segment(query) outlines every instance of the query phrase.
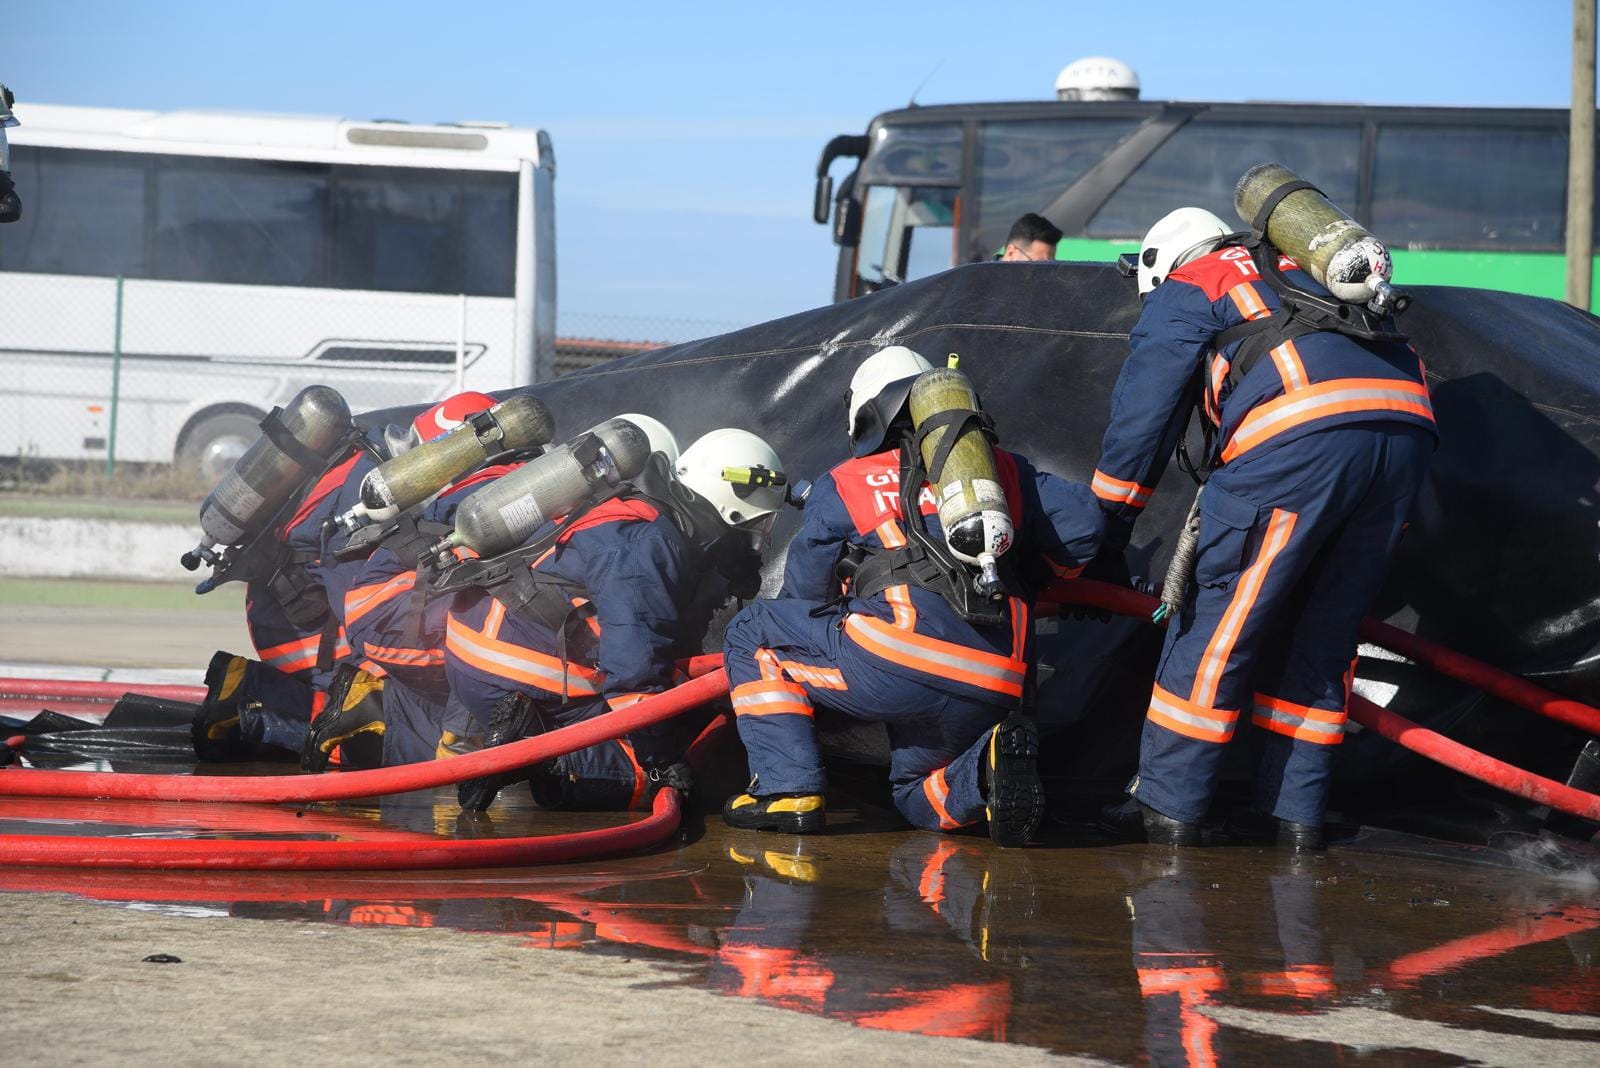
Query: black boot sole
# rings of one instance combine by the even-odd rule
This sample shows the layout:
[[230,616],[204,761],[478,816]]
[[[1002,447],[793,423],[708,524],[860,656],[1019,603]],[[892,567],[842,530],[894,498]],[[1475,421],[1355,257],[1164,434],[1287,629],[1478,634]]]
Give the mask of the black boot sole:
[[990,742],[993,755],[989,769],[989,793],[987,812],[991,838],[1001,847],[1018,847],[1027,845],[1038,831],[1045,811],[1045,797],[1037,766],[1039,747],[1037,728],[1029,717],[1014,713],[997,728]]

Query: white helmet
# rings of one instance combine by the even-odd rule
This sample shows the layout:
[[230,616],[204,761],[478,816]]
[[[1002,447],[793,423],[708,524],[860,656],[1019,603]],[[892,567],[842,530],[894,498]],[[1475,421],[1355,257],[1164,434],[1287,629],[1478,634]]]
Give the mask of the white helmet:
[[851,379],[847,400],[848,431],[854,455],[858,457],[873,453],[882,446],[890,426],[906,402],[914,379],[932,366],[923,356],[908,347],[896,345],[879,350],[861,363]]
[[635,413],[625,413],[615,417],[629,422],[645,433],[649,441],[651,451],[663,453],[666,457],[669,468],[676,464],[680,455],[679,443],[672,431],[658,420],[652,417]]
[[1056,78],[1055,85],[1058,100],[1067,101],[1138,100],[1140,92],[1140,80],[1129,64],[1117,59],[1103,56],[1092,56],[1077,60],[1062,69]]
[[703,435],[681,453],[674,468],[675,480],[715,507],[725,522],[733,526],[744,525],[774,514],[785,502],[785,479],[778,454],[764,439],[743,429],[721,428]]
[[1138,288],[1141,296],[1148,294],[1174,270],[1199,257],[1214,251],[1221,246],[1221,239],[1235,232],[1217,216],[1203,208],[1183,207],[1169,213],[1152,226],[1143,239],[1138,265]]

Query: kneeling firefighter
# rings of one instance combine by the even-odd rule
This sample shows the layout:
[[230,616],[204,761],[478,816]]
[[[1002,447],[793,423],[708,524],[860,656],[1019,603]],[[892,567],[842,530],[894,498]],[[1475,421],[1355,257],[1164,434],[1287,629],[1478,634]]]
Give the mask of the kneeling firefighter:
[[[1212,468],[1199,496],[1194,585],[1167,632],[1142,737],[1139,771],[1128,788],[1133,800],[1105,814],[1109,830],[1171,844],[1195,844],[1218,778],[1224,750],[1243,712],[1264,732],[1255,804],[1276,819],[1279,842],[1296,849],[1318,849],[1334,748],[1342,739],[1357,626],[1378,592],[1436,444],[1435,424],[1421,361],[1388,316],[1387,252],[1306,183],[1274,165],[1262,165],[1241,179],[1235,203],[1256,232],[1240,235],[1203,208],[1180,208],[1156,222],[1144,239],[1136,273],[1144,302],[1118,382],[1093,488],[1107,514],[1107,542],[1120,549],[1152,492],[1195,404],[1205,419]],[[1352,282],[1328,267],[1346,244],[1355,250],[1365,276]]]
[[[444,653],[452,691],[485,727],[488,744],[501,744],[629,705],[684,681],[675,661],[701,651],[712,615],[728,598],[752,598],[759,590],[760,555],[786,494],[779,457],[764,440],[741,429],[723,428],[702,436],[673,461],[657,447],[629,479],[562,502],[557,513],[502,555],[464,567],[449,615]],[[543,808],[618,809],[640,806],[662,783],[687,790],[692,784],[682,753],[702,719],[683,717],[515,774],[465,783],[459,791],[463,809],[485,809],[504,785],[526,778]],[[627,458],[612,449],[620,467]]]
[[380,466],[362,483],[360,497],[325,526],[325,555],[338,560],[349,580],[341,584],[334,607],[357,660],[343,664],[330,686],[328,711],[317,719],[301,748],[303,770],[322,772],[337,751],[346,767],[388,766],[448,756],[476,747],[465,710],[449,699],[442,650],[443,606],[428,596],[430,572],[424,563],[430,548],[450,531],[457,506],[471,494],[538,457],[553,436],[554,420],[542,401],[526,393],[498,402],[483,394],[461,394],[421,413],[413,424],[418,446],[395,462]]
[[[253,742],[298,753],[310,722],[321,714],[329,696],[361,666],[379,677],[383,671],[352,651],[343,626],[345,593],[358,578],[362,561],[339,554],[345,536],[333,520],[359,504],[367,486],[384,471],[411,460],[426,461],[433,442],[464,419],[495,404],[492,398],[480,393],[462,393],[427,409],[408,430],[393,426],[361,435],[325,470],[293,487],[273,521],[253,524],[258,528],[237,545],[215,553],[217,571],[201,588],[248,576],[247,619],[260,662],[218,652],[207,674],[208,697],[196,718],[192,736],[201,759],[222,760],[248,755]],[[215,531],[236,501],[248,498],[225,480],[201,512],[211,545],[216,545]],[[283,419],[303,437],[316,425],[292,403]],[[264,465],[245,458],[235,473],[248,475],[245,485],[262,485]],[[544,413],[542,441],[548,439],[548,414]],[[376,685],[358,691],[376,693]]]
[[892,792],[898,811],[919,828],[950,831],[987,818],[990,834],[1002,844],[1024,844],[1042,819],[1043,794],[1036,768],[1037,732],[1027,716],[1007,716],[1021,705],[1032,657],[1031,595],[1022,568],[1049,561],[1058,575],[1076,575],[1092,555],[1102,518],[1087,487],[1037,471],[1025,458],[989,447],[989,425],[963,375],[931,366],[909,348],[894,346],[873,354],[854,372],[848,397],[848,430],[854,457],[820,478],[806,500],[802,528],[790,545],[780,596],[750,604],[728,627],[723,644],[738,728],[750,756],[751,786],[726,804],[723,818],[736,827],[806,833],[823,830],[825,777],[814,726],[813,701],[889,729]]

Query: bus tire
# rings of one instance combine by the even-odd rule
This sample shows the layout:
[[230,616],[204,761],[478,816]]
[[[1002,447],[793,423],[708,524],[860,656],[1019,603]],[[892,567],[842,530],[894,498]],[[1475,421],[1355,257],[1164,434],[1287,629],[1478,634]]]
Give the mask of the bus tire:
[[209,486],[215,484],[261,435],[260,424],[262,414],[233,410],[201,417],[185,434],[177,452],[176,463],[180,470]]

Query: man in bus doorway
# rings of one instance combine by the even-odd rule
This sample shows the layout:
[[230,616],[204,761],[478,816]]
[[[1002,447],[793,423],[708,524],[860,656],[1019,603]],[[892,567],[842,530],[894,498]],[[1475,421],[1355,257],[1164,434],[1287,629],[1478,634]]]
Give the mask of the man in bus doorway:
[[[1143,732],[1138,773],[1129,786],[1130,801],[1105,813],[1106,827],[1128,837],[1175,845],[1195,845],[1220,772],[1223,750],[1245,712],[1263,734],[1255,804],[1276,819],[1279,843],[1298,850],[1318,848],[1334,748],[1342,740],[1358,623],[1377,595],[1435,446],[1436,431],[1421,361],[1410,345],[1311,328],[1285,311],[1277,286],[1295,287],[1326,298],[1327,293],[1287,257],[1261,267],[1277,250],[1236,245],[1227,225],[1208,211],[1190,206],[1164,216],[1145,236],[1138,262],[1138,286],[1144,302],[1117,385],[1093,489],[1107,515],[1104,546],[1120,551],[1155,487],[1196,403],[1216,431],[1210,476],[1200,495],[1198,553],[1191,593],[1168,629]],[[1234,328],[1265,319],[1246,336]]]
[[1003,261],[1053,261],[1056,257],[1057,245],[1064,233],[1040,214],[1028,213],[1018,218],[1009,231],[1003,250],[996,258]]

